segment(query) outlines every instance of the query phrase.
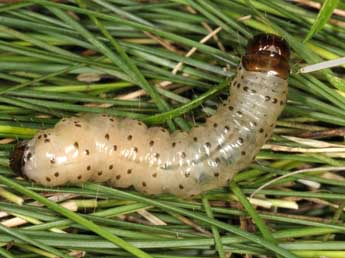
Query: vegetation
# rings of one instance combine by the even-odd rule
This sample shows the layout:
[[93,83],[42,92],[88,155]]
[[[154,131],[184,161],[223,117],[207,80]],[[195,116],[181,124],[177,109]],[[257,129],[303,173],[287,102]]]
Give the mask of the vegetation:
[[[301,257],[310,258],[323,257],[336,258],[345,257],[344,219],[345,195],[345,144],[345,93],[344,66],[306,74],[297,72],[305,65],[345,56],[345,4],[337,0],[302,1],[266,0],[171,0],[162,1],[116,0],[71,1],[26,0],[0,4],[0,193],[0,253],[2,257],[30,258],[41,257],[143,257],[170,258],[215,257]],[[172,130],[186,130],[214,112],[220,99],[224,99],[228,93],[226,85],[233,77],[247,41],[259,32],[276,33],[284,37],[292,48],[290,87],[288,104],[278,123],[274,136],[264,147],[251,167],[237,175],[227,188],[214,190],[191,200],[184,200],[171,196],[147,197],[130,190],[118,190],[92,183],[76,186],[49,188],[36,185],[16,176],[9,168],[8,157],[17,140],[28,139],[39,129],[50,128],[62,117],[81,112],[105,113],[142,120],[149,124],[160,124]]]

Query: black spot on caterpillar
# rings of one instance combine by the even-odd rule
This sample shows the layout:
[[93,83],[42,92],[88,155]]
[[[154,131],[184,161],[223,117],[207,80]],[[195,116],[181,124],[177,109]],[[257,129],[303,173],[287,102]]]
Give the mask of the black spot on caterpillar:
[[240,66],[230,88],[230,96],[226,102],[218,108],[216,114],[208,118],[205,124],[194,128],[189,132],[178,131],[171,134],[165,129],[158,127],[147,128],[143,123],[129,119],[121,119],[104,115],[93,115],[87,114],[62,120],[53,128],[37,134],[30,141],[19,143],[11,156],[11,168],[37,183],[48,186],[54,186],[92,181],[106,183],[112,186],[124,188],[132,186],[139,191],[149,194],[159,194],[164,192],[186,197],[195,195],[207,190],[226,185],[236,172],[248,166],[272,132],[276,121],[286,102],[289,70],[289,49],[286,42],[274,35],[262,34],[255,37],[249,44]]

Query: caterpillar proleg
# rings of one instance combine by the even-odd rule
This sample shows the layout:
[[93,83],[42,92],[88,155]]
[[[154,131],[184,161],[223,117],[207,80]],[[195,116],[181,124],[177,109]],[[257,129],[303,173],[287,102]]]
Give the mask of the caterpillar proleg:
[[36,183],[47,186],[56,186],[91,181],[108,184],[114,187],[125,188],[133,186],[136,190],[149,194],[169,193],[185,197],[193,196],[207,190],[226,185],[236,172],[248,166],[262,146],[271,135],[277,119],[285,105],[287,96],[289,68],[289,49],[287,43],[277,36],[269,34],[259,34],[250,42],[230,88],[230,96],[204,124],[193,128],[188,132],[177,131],[171,134],[166,129],[159,127],[148,127],[141,122],[129,119],[122,119],[105,115],[94,115],[88,114],[62,119],[54,128],[41,131],[30,140],[17,145],[11,157],[11,168]]

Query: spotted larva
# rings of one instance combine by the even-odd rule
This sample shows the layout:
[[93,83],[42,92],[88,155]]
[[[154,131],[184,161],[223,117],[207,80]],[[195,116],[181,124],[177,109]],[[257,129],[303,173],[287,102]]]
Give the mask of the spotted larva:
[[172,134],[160,127],[147,128],[145,124],[131,119],[121,119],[104,115],[84,115],[63,119],[53,128],[39,132],[33,139],[17,146],[11,158],[11,167],[33,181],[46,186],[54,186],[92,181],[106,183],[112,186],[123,188],[133,186],[136,190],[149,194],[169,193],[181,196],[191,196],[207,190],[225,185],[236,172],[248,166],[267,139],[271,136],[275,123],[285,104],[287,95],[287,86],[289,50],[286,42],[274,35],[261,34],[255,37],[249,45],[230,89],[230,97],[218,109],[215,115],[208,118],[205,124],[194,128],[189,132],[176,132]]

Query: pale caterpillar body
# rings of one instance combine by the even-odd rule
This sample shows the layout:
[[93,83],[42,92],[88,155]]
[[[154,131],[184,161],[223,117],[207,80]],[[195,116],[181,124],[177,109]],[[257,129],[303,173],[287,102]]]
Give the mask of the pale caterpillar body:
[[88,181],[105,183],[114,187],[125,188],[132,186],[137,190],[149,194],[169,193],[186,197],[195,195],[207,190],[223,186],[230,180],[236,172],[248,166],[265,142],[271,135],[277,119],[285,105],[288,86],[287,79],[289,72],[289,50],[286,42],[274,35],[263,34],[255,37],[249,45],[230,88],[230,97],[220,106],[215,114],[207,119],[205,124],[193,128],[188,132],[177,131],[171,134],[166,129],[159,127],[148,127],[141,122],[129,119],[122,119],[105,115],[93,115],[89,114],[63,119],[53,128],[39,132],[29,141],[18,144],[11,158],[11,167],[34,182],[47,186],[56,186],[68,184],[77,184]]

